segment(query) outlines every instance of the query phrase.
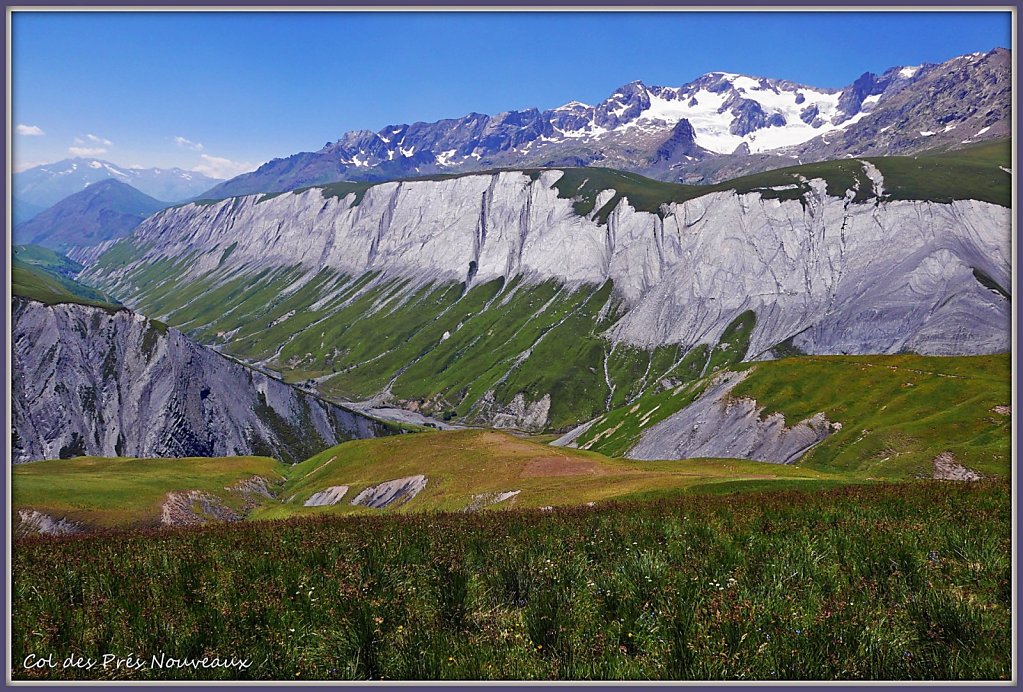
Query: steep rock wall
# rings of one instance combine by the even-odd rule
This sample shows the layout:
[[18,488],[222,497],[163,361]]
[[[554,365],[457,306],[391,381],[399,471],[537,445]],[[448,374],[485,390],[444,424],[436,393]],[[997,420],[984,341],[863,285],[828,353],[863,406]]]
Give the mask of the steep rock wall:
[[[523,275],[530,283],[554,279],[567,285],[613,283],[629,309],[607,334],[612,340],[641,346],[713,344],[736,316],[749,309],[758,316],[748,355],[755,358],[786,339],[808,353],[893,353],[906,350],[929,354],[986,353],[1009,349],[1009,300],[977,277],[1010,287],[1010,209],[983,202],[884,201],[883,197],[852,204],[854,191],[827,190],[824,181],[811,181],[812,193],[801,199],[768,198],[756,193],[715,192],[686,202],[663,205],[659,213],[638,211],[624,199],[600,223],[597,212],[614,196],[610,190],[599,194],[590,215],[577,215],[573,200],[558,197],[559,170],[532,175],[516,171],[448,179],[383,183],[338,199],[315,189],[273,197],[253,196],[165,210],[142,223],[131,240],[137,255],[128,262],[96,262],[100,251],[76,253],[78,261],[93,262],[83,276],[123,297],[131,288],[117,283],[132,268],[155,259],[192,257],[190,273],[197,278],[226,267],[241,273],[272,267],[304,267],[308,278],[324,266],[356,277],[370,272],[414,278],[407,291],[427,281],[451,280],[477,284],[497,277]],[[874,185],[882,195],[884,180]]]
[[750,371],[724,373],[716,377],[692,404],[646,430],[627,456],[634,459],[737,458],[784,464],[793,463],[831,432],[832,423],[821,413],[805,420],[787,425],[783,414],[775,413],[762,417],[763,410],[753,399],[731,397],[731,390],[748,376]]
[[345,440],[389,434],[388,427],[366,416],[326,402],[202,347],[176,330],[163,327],[127,310],[113,311],[76,304],[46,305],[17,297],[12,308],[12,403],[15,462],[81,455],[149,457],[220,456],[259,454],[294,461]]

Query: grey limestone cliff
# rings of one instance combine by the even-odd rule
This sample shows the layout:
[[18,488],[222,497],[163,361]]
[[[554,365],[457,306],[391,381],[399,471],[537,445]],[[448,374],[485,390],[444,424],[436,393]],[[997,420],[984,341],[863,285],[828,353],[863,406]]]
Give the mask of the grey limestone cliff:
[[[127,277],[136,267],[167,258],[193,257],[188,276],[255,275],[269,268],[300,267],[306,272],[289,290],[296,291],[325,267],[350,276],[408,276],[407,294],[429,281],[477,282],[522,275],[529,284],[553,279],[567,286],[613,284],[627,309],[606,335],[612,341],[642,346],[715,344],[729,324],[747,310],[757,315],[747,358],[755,358],[787,340],[806,353],[856,354],[867,353],[977,354],[1006,351],[1010,344],[1010,230],[1010,209],[983,201],[887,200],[884,179],[869,162],[862,163],[878,195],[861,203],[852,201],[855,190],[830,190],[823,180],[807,180],[807,192],[801,199],[778,199],[759,193],[714,192],[684,202],[663,204],[658,212],[639,211],[624,197],[602,220],[596,211],[581,216],[556,187],[562,171],[545,171],[534,177],[516,171],[432,181],[390,182],[371,187],[361,196],[327,197],[318,189],[266,199],[255,196],[165,210],[146,220],[131,237],[137,256],[122,266],[94,262],[104,248],[72,255],[89,266],[82,276],[130,303],[136,287]],[[599,192],[593,210],[599,210],[613,198],[614,190]]]
[[83,455],[145,457],[222,456],[258,454],[294,461],[348,439],[371,437],[389,433],[390,428],[373,419],[324,401],[200,346],[179,332],[125,310],[112,310],[76,304],[48,305],[16,297],[12,311],[12,364],[13,462]]
[[692,404],[646,430],[627,456],[634,459],[737,458],[776,463],[793,463],[831,432],[833,424],[821,413],[800,422],[787,423],[782,413],[775,413],[762,417],[763,410],[754,399],[731,397],[731,390],[749,375],[749,370],[742,372],[726,372],[716,377]]

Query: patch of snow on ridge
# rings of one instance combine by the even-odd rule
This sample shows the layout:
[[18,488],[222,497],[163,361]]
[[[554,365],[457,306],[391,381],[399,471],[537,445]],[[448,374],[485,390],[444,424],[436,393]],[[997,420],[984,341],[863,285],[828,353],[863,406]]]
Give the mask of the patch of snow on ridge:
[[861,110],[861,111],[851,118],[843,122],[839,126],[833,129],[843,130],[865,118],[869,113]]
[[[800,144],[830,130],[839,129],[834,126],[813,127],[802,121],[800,116],[805,108],[816,106],[824,123],[829,123],[837,111],[839,95],[820,92],[807,88],[791,91],[762,88],[759,80],[736,76],[732,81],[733,87],[742,89],[742,97],[757,102],[768,116],[779,114],[785,119],[786,125],[758,129],[744,136],[733,134],[730,130],[735,118],[730,111],[719,112],[728,97],[725,92],[717,93],[704,89],[675,100],[668,100],[654,94],[650,94],[650,107],[641,114],[639,120],[658,120],[673,124],[684,118],[694,127],[696,144],[715,153],[728,154],[745,142],[753,153]],[[801,93],[804,99],[802,103],[796,103],[797,93]]]

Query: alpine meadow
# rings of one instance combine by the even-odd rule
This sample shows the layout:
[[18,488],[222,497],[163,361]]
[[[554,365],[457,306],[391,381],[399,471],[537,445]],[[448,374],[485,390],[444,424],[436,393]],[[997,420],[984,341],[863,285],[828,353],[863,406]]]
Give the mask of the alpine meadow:
[[[9,173],[10,333],[10,681],[757,681],[1009,682],[1014,679],[1013,159],[1013,14],[1006,12],[348,12],[41,12],[11,11],[14,163]],[[394,47],[399,71],[380,71],[380,31],[396,36],[461,35],[466,46]],[[752,21],[773,27],[738,47],[721,36],[745,33]],[[149,55],[143,66],[105,48],[107,43]],[[96,72],[117,77],[88,91],[74,86]],[[579,45],[555,63],[551,46]],[[267,46],[309,46],[283,56]],[[649,41],[666,32],[692,40]]]

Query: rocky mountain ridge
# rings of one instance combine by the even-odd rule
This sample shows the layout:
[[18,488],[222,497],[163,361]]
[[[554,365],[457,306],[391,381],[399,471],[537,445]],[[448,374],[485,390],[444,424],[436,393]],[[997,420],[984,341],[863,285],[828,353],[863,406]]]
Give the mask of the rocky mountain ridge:
[[623,86],[595,106],[573,101],[552,110],[524,109],[490,115],[474,113],[455,119],[392,125],[377,131],[351,131],[315,152],[305,152],[268,162],[256,170],[213,187],[203,196],[215,199],[259,192],[275,192],[344,180],[381,180],[499,168],[601,166],[636,172],[662,180],[709,183],[780,166],[852,156],[912,153],[935,147],[951,148],[1010,134],[1011,54],[1002,48],[990,52],[966,55],[938,64],[891,68],[880,75],[867,72],[843,89],[816,88],[787,81],[719,72],[708,73],[680,87],[649,86],[637,81]]
[[27,221],[14,227],[13,239],[16,244],[34,244],[53,249],[65,249],[70,246],[90,245],[126,235],[148,216],[168,205],[145,194],[127,184],[114,179],[106,179],[89,185],[83,190],[71,195]]
[[25,210],[22,214],[16,215],[15,225],[26,221],[43,210],[97,182],[112,179],[129,185],[151,197],[168,204],[193,198],[219,182],[199,172],[174,168],[136,168],[120,166],[104,160],[85,158],[71,158],[53,163],[41,165],[13,174],[13,196],[16,206]]
[[326,402],[206,349],[179,332],[127,311],[69,303],[50,305],[15,297],[12,313],[12,371],[13,459],[14,463],[70,456],[160,457],[269,455],[292,462],[343,440],[390,434],[391,428],[373,419]]

